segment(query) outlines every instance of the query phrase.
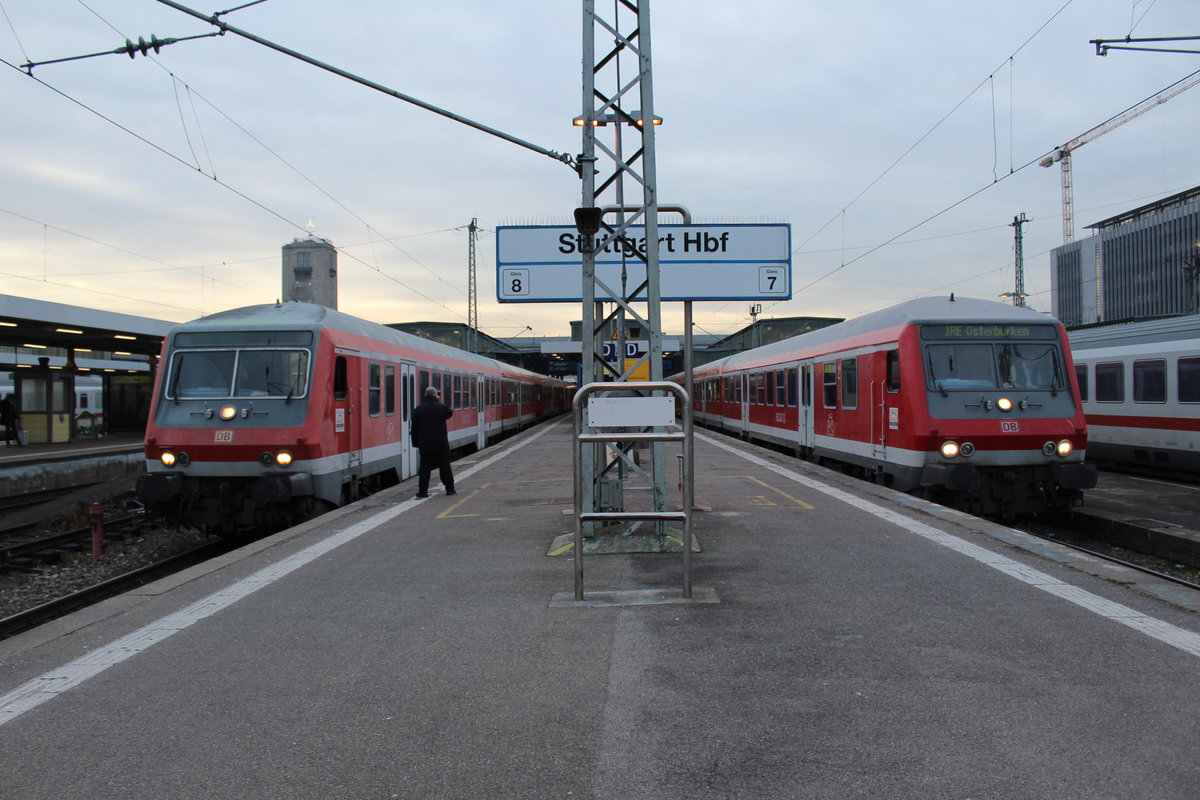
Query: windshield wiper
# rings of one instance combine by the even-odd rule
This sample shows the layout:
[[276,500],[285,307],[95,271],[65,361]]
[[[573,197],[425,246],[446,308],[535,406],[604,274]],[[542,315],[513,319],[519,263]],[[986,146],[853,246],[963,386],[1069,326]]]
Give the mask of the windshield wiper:
[[927,363],[930,376],[938,390],[939,390],[943,397],[949,397],[948,393],[943,386],[935,371],[931,352],[927,350]]

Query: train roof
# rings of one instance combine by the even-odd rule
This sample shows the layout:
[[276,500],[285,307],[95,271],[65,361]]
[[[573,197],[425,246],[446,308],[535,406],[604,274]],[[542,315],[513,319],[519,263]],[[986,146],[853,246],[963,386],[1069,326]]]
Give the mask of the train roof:
[[747,367],[760,363],[770,363],[794,351],[802,342],[804,346],[824,344],[865,337],[909,325],[932,324],[1059,324],[1057,319],[1034,310],[994,301],[971,298],[958,298],[951,296],[917,298],[851,319],[734,355],[705,366],[704,370]]
[[1080,351],[1102,347],[1137,345],[1170,342],[1200,338],[1200,315],[1188,315],[1162,319],[1095,326],[1067,331],[1073,351]]
[[332,329],[365,337],[388,341],[445,358],[498,369],[506,374],[553,380],[546,376],[496,360],[353,316],[343,312],[316,304],[289,301],[284,303],[258,305],[226,310],[172,328],[169,337],[180,331],[276,329],[311,330]]

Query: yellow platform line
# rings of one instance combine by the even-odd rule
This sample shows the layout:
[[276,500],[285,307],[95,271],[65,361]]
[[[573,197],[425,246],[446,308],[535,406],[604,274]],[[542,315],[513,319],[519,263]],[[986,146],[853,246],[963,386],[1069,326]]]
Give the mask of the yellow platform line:
[[485,483],[473,492],[458,501],[441,513],[437,515],[436,519],[456,518],[475,517],[482,516],[479,514],[453,514],[453,512],[480,493],[484,489],[492,485],[491,483]]
[[801,508],[813,510],[813,506],[753,476],[745,475],[741,477],[760,485],[765,488],[770,490],[791,501]]

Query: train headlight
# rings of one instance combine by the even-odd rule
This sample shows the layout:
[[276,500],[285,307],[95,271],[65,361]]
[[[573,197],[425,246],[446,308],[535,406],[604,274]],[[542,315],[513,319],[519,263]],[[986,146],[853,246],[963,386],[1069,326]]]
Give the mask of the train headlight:
[[293,456],[289,451],[284,450],[277,453],[275,457],[275,462],[281,467],[287,467],[291,465],[293,460]]
[[231,405],[221,407],[219,414],[221,419],[227,421],[231,420],[236,416],[237,412],[236,408]]
[[1012,410],[1013,406],[1012,400],[1006,397],[1002,397],[997,400],[997,407],[1004,412],[1008,412]]
[[176,466],[176,457],[171,451],[164,451],[160,456],[160,460],[163,465],[169,468]]
[[951,441],[947,441],[942,444],[940,450],[943,457],[948,458],[953,458],[959,455],[960,451],[959,445],[955,442]]
[[260,454],[259,460],[261,465],[265,467],[270,467],[274,461],[274,456],[269,452],[264,451],[264,452]]
[[975,446],[971,443],[967,442],[962,444],[960,448],[960,454],[964,457],[970,457],[975,451]]
[[1051,456],[1055,454],[1057,450],[1057,446],[1055,442],[1051,441],[1047,441],[1042,447],[1043,454],[1047,456]]
[[1072,443],[1068,440],[1063,439],[1057,444],[1057,452],[1060,457],[1064,457],[1070,454],[1073,449]]

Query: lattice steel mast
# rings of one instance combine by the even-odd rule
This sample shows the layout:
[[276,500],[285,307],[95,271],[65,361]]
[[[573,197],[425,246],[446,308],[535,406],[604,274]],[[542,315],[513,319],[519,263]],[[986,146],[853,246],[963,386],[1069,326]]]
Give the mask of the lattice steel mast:
[[[578,159],[583,196],[577,219],[584,240],[582,287],[582,380],[584,384],[606,380],[626,381],[641,368],[648,365],[649,381],[662,381],[662,333],[658,243],[658,208],[655,161],[655,123],[652,80],[649,0],[615,2],[609,18],[598,14],[596,0],[583,0],[583,66],[582,113],[575,121],[582,129],[582,151]],[[645,246],[629,256],[645,266],[645,279],[635,265],[632,279],[611,287],[596,273],[596,252],[626,235],[633,224],[643,225]],[[622,353],[617,354],[620,370],[609,366],[603,355],[604,342],[608,341],[614,322],[624,316],[636,320],[645,332],[647,351],[626,369]],[[602,481],[619,462],[637,470],[630,459],[620,456],[612,462],[584,459],[580,485],[585,508],[591,508]],[[665,455],[661,444],[652,445],[654,506],[657,511],[666,507]],[[638,204],[623,190],[626,179],[641,187],[642,202]],[[632,135],[637,145],[628,156],[623,149],[622,135]],[[644,296],[645,311],[637,311],[634,298]],[[613,300],[614,312],[605,315],[604,301]],[[633,76],[626,81],[622,77],[622,67],[628,63],[625,73]],[[594,238],[586,234],[593,229],[598,233]],[[605,196],[613,200],[605,208]]]

